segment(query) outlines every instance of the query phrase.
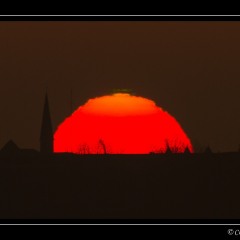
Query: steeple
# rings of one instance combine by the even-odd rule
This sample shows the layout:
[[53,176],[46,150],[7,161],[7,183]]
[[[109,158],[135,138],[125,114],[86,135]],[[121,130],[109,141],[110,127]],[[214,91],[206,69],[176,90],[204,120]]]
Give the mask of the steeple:
[[49,105],[48,96],[46,92],[44,108],[43,113],[42,120],[42,124],[40,136],[40,152],[46,154],[54,153],[53,152],[53,131],[51,119]]

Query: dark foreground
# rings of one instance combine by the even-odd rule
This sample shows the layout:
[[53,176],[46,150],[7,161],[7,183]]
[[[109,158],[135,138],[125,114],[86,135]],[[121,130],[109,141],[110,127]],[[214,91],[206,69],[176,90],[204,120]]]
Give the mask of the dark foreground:
[[181,154],[168,156],[164,155],[115,155],[81,156],[59,155],[48,157],[33,156],[17,157],[13,158],[5,157],[0,157],[0,219],[26,218],[35,219],[47,219],[51,218],[70,219],[235,219],[240,219],[240,153],[227,153],[225,154],[213,154],[187,155]]

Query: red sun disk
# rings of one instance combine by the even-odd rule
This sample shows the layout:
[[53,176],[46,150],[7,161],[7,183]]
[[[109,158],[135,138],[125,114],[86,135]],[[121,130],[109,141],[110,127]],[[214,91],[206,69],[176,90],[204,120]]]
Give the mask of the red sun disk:
[[101,154],[105,153],[114,154],[147,154],[151,152],[165,152],[168,144],[173,152],[183,152],[187,146],[192,153],[193,151],[191,142],[178,123],[174,118],[160,108],[156,106],[154,102],[148,99],[140,97],[132,96],[128,94],[115,94],[110,96],[105,96],[89,100],[86,104],[82,106],[77,110],[59,126],[54,136],[54,152],[70,152],[80,154]]

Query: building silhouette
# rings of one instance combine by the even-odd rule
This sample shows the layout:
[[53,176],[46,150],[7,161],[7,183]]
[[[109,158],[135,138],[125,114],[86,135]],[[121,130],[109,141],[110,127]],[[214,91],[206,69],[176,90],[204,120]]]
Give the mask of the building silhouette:
[[19,147],[16,144],[16,143],[11,140],[9,141],[5,144],[1,150],[1,154],[5,155],[9,155],[10,154],[15,155],[19,153],[20,151]]
[[48,96],[46,93],[44,107],[43,111],[42,122],[40,137],[40,152],[44,154],[48,154],[53,153],[53,130],[49,105]]

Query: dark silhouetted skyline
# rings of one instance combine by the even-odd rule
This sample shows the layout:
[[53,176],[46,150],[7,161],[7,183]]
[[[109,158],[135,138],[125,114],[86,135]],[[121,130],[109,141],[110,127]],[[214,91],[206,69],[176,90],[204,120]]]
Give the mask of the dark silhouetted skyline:
[[8,140],[13,139],[19,147],[39,149],[39,132],[41,128],[43,99],[47,88],[54,130],[71,113],[71,88],[73,92],[73,110],[85,103],[88,99],[111,93],[113,89],[130,89],[138,95],[154,100],[156,104],[166,110],[177,119],[194,144],[198,144],[204,147],[209,145],[213,151],[237,151],[240,141],[240,108],[239,104],[240,74],[239,62],[240,48],[240,22],[146,22],[60,22],[0,22],[0,72],[1,76],[0,103],[0,108],[2,112],[0,122],[0,149]]

